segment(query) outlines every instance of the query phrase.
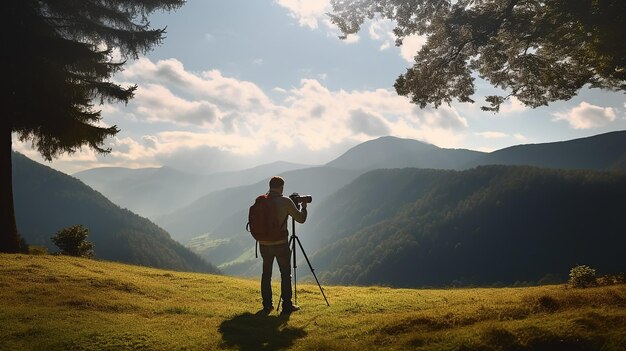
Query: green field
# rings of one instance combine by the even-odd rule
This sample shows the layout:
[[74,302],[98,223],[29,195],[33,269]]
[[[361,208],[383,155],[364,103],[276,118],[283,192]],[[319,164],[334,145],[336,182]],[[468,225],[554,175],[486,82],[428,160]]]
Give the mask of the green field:
[[492,288],[437,290],[398,289],[383,287],[354,287],[326,286],[325,290],[331,306],[327,307],[316,285],[298,284],[298,303],[303,309],[287,317],[273,313],[267,316],[257,313],[261,306],[258,281],[206,274],[185,273],[85,259],[46,255],[40,256],[0,254],[0,350],[204,350],[225,349],[258,350],[298,349],[311,350],[368,350],[372,349],[451,350],[626,350],[626,285],[618,285],[584,289],[571,289],[564,285],[521,288]]

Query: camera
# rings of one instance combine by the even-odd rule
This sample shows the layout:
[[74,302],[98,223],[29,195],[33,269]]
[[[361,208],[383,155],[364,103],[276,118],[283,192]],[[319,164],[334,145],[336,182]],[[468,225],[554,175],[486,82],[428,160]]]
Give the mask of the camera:
[[295,203],[293,204],[299,205],[302,203],[307,203],[307,204],[312,202],[312,196],[310,195],[300,195],[297,193],[293,193],[288,197]]

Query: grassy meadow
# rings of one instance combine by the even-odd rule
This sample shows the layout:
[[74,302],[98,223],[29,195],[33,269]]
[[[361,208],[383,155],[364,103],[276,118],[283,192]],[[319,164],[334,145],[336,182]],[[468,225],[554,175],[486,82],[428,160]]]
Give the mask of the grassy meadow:
[[[435,290],[399,289],[383,287],[358,287],[324,286],[331,307],[327,307],[316,285],[298,284],[298,303],[303,309],[289,316],[257,314],[261,306],[258,280],[253,280],[206,274],[176,272],[86,259],[46,255],[37,256],[0,254],[0,350],[274,350],[287,349],[310,350],[368,350],[372,349],[425,350],[626,350],[626,285],[617,285],[584,289],[573,289],[563,285],[520,288],[488,288]],[[279,290],[276,283],[274,291],[276,297]]]

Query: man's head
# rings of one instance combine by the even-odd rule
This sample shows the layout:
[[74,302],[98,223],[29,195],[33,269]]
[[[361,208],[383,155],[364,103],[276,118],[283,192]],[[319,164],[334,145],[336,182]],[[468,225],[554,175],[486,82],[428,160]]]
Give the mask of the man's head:
[[270,179],[269,185],[270,191],[272,191],[277,192],[281,194],[283,193],[284,185],[285,182],[283,178],[279,176],[275,176]]

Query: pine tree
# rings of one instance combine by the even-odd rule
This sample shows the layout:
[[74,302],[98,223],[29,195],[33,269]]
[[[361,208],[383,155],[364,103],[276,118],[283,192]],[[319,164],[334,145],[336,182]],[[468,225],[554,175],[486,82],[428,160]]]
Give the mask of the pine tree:
[[110,149],[103,148],[104,140],[119,132],[116,126],[103,126],[98,122],[102,119],[96,105],[108,102],[126,102],[133,97],[136,86],[123,87],[110,81],[111,77],[123,67],[125,61],[115,61],[113,54],[116,49],[123,59],[136,58],[162,41],[165,29],[151,29],[147,16],[157,10],[174,10],[183,5],[185,0],[9,0],[4,3],[1,17],[3,50],[0,58],[3,71],[0,128],[0,196],[2,204],[0,236],[0,252],[16,252],[22,250],[16,226],[13,206],[11,157],[12,149],[12,134],[16,133],[21,141],[29,141],[47,161],[63,153],[74,153],[85,145],[101,153],[109,153]]

